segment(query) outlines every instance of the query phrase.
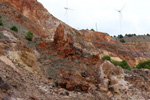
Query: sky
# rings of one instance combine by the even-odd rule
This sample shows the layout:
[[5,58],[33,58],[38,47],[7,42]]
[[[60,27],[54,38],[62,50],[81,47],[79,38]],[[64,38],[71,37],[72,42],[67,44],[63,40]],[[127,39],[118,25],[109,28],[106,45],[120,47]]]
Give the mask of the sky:
[[[42,3],[45,8],[54,16],[72,27],[78,30],[85,29],[92,29],[96,30],[100,32],[105,32],[112,36],[121,34],[125,35],[126,34],[135,34],[140,35],[149,33],[150,35],[150,10],[149,12],[150,6],[150,0],[37,0],[41,3]],[[69,8],[72,10],[67,10],[63,8],[65,7]],[[117,10],[121,10],[122,8],[121,15]]]

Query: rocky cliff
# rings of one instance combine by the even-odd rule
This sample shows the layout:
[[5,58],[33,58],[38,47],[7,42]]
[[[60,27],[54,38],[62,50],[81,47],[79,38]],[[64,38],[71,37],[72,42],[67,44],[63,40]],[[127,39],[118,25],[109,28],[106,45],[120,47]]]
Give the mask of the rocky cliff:
[[[3,26],[0,26],[0,95],[0,99],[5,100],[64,100],[84,100],[100,100],[98,99],[107,100],[114,100],[118,99],[122,100],[126,100],[130,99],[137,100],[145,99],[146,100],[150,99],[150,71],[147,69],[143,69],[141,70],[137,69],[127,70],[123,69],[119,66],[115,66],[109,61],[103,61],[101,58],[106,55],[110,56],[113,61],[119,61],[126,60],[130,66],[135,66],[139,61],[143,61],[148,60],[150,56],[148,47],[150,43],[121,44],[123,43],[112,40],[110,36],[106,33],[83,30],[79,31],[70,27],[53,16],[36,0],[0,0],[0,19],[3,23]],[[29,41],[26,37],[29,31],[33,32],[32,41]],[[14,31],[9,28],[15,25],[18,29],[18,31]]]
[[[0,3],[1,3],[1,7],[3,7],[4,8],[0,8],[4,10],[5,8],[5,11],[2,11],[9,16],[14,18],[18,20],[16,21],[22,24],[26,23],[25,24],[25,26],[35,33],[36,33],[41,36],[49,38],[52,38],[52,32],[54,35],[54,32],[59,23],[63,23],[61,21],[54,17],[53,16],[52,14],[48,13],[48,11],[38,2],[36,1],[38,0],[18,0],[20,1],[16,0],[1,0]],[[12,15],[13,13],[13,16],[10,16]],[[10,14],[11,12],[11,15]]]

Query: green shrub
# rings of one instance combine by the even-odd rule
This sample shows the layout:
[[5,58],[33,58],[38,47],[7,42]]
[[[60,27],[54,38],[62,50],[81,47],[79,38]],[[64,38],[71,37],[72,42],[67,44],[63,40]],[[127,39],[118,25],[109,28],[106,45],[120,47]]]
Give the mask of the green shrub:
[[126,61],[127,60],[124,60],[120,62],[112,61],[110,62],[113,63],[116,67],[118,65],[119,66],[123,68],[124,69],[126,69],[130,70],[130,67]]
[[119,65],[119,62],[113,61],[110,62],[116,66]]
[[25,38],[30,41],[32,41],[33,37],[33,33],[30,31],[26,34]]
[[91,31],[96,31],[93,29],[91,29]]
[[101,60],[107,60],[111,61],[111,58],[109,56],[105,56],[101,58],[103,59]]
[[15,26],[13,26],[9,29],[16,32],[18,32],[18,28]]
[[0,26],[3,26],[4,25],[2,21],[0,19]]
[[127,69],[130,70],[130,67],[126,61],[127,60],[123,60],[123,61],[119,63],[119,66],[123,68],[123,69]]
[[150,36],[150,34],[147,33],[147,36]]
[[121,44],[122,43],[125,43],[125,40],[124,39],[120,39]]
[[[2,20],[0,20],[0,26],[3,26],[3,24]],[[1,19],[1,15],[0,18]]]
[[119,36],[118,34],[118,38],[121,38],[119,39],[123,38],[123,35],[120,34]]
[[141,62],[135,67],[139,69],[143,68],[150,69],[150,60],[143,62]]
[[108,60],[109,61],[116,66],[120,66],[121,67],[124,69],[126,69],[130,70],[130,66],[128,64],[126,60],[120,61],[122,62],[111,61],[111,58],[109,56],[105,56],[101,58],[103,59],[101,60]]
[[136,36],[136,34],[125,34],[125,36],[129,37]]

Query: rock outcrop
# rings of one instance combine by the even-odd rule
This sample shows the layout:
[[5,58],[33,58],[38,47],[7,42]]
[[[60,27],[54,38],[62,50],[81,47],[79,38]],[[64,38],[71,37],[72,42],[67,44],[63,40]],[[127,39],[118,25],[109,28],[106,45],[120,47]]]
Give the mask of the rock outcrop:
[[[123,69],[119,66],[115,66],[110,62],[101,60],[102,57],[106,55],[110,56],[112,61],[116,61],[119,62],[123,60],[126,60],[130,66],[136,66],[140,61],[144,61],[150,59],[149,49],[149,43],[122,44],[122,43],[115,41],[106,33],[84,30],[79,31],[67,25],[59,20],[53,16],[36,0],[0,0],[0,13],[1,19],[5,26],[0,26],[0,95],[0,99],[5,100],[59,100],[100,100],[98,99],[107,100],[111,99],[114,100],[120,99],[121,100],[130,100],[128,99],[138,100],[139,99],[146,100],[150,99],[150,70],[138,69],[127,70]],[[26,40],[26,36],[29,31],[33,31],[33,40],[31,41]],[[10,27],[15,25],[18,29],[18,32],[10,30]]]
[[100,70],[99,68],[100,72],[99,71],[100,75],[100,79],[102,83],[100,87],[100,90],[104,92],[107,92],[107,96],[108,94],[111,98],[114,94],[121,95],[123,94],[123,92],[127,91],[129,85],[127,81],[126,82],[124,77],[125,75],[122,68],[118,66],[114,66],[113,64],[108,61],[104,61],[104,63],[100,65]]
[[[17,11],[15,13],[19,12],[20,14],[14,15],[15,19],[18,19],[18,23],[19,22],[23,24],[26,21],[22,18],[24,17],[20,15],[21,14],[23,15],[31,21],[30,24],[35,24],[33,25],[26,24],[26,27],[30,29],[32,32],[37,33],[37,34],[46,38],[46,37],[48,38],[52,38],[54,33],[55,30],[59,23],[60,23],[62,22],[49,13],[48,12],[43,6],[44,5],[40,4],[37,0],[17,0],[19,1],[13,0],[1,0],[0,3],[6,4],[9,8],[10,7]],[[53,33],[53,34],[49,34],[49,33]],[[36,29],[37,31],[34,30]],[[9,10],[8,8],[7,10]]]

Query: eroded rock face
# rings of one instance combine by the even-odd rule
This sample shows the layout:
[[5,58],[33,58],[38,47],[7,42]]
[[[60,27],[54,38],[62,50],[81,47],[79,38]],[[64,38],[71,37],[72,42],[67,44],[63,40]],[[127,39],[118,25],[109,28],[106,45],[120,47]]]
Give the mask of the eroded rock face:
[[82,36],[83,36],[85,40],[90,41],[90,43],[91,43],[97,48],[98,48],[100,56],[102,57],[107,55],[111,57],[113,61],[119,61],[119,62],[123,60],[126,60],[129,64],[131,66],[135,66],[141,61],[145,61],[149,59],[150,55],[148,51],[150,50],[149,47],[149,42],[134,43],[122,44],[119,42],[113,40],[107,33],[97,32],[90,31],[86,30],[81,30],[82,34]]
[[[43,6],[44,5],[40,4],[37,0],[1,0],[0,3],[3,3],[11,7],[16,10],[20,13],[22,14],[34,23],[33,27],[34,26],[36,26],[35,28],[39,31],[33,31],[35,30],[31,25],[27,24],[26,23],[26,27],[27,27],[32,30],[31,31],[36,33],[37,32],[38,32],[38,35],[43,36],[46,38],[46,36],[48,36],[47,38],[52,38],[53,35],[56,28],[60,22],[57,18],[54,17],[49,13],[48,12]],[[15,18],[15,19],[19,21],[17,22],[24,23],[25,21],[22,17],[22,16],[18,14]],[[48,34],[51,33],[53,34]]]
[[[0,90],[1,98],[7,97],[5,98],[20,99],[25,98],[25,100],[29,99],[42,99],[47,100],[51,99],[53,100],[58,99],[63,100],[68,99],[72,100],[73,99],[78,100],[82,99],[89,100],[97,100],[101,99],[103,100],[114,99],[127,100],[131,99],[130,96],[134,100],[143,99],[150,100],[150,92],[149,71],[137,70],[125,71],[126,75],[120,66],[115,66],[108,61],[102,61],[101,58],[102,56],[107,55],[111,56],[113,61],[118,61],[127,60],[130,65],[136,65],[139,61],[143,61],[150,57],[149,52],[149,43],[145,44],[122,44],[111,39],[111,37],[106,33],[97,32],[89,31],[79,31],[74,29],[60,21],[54,17],[39,3],[35,0],[0,0],[0,13],[2,16],[2,20],[6,23],[3,23],[7,26],[0,27],[0,75],[5,81],[0,80],[3,84],[6,81],[10,87],[10,91],[6,92],[6,93]],[[35,34],[35,38],[31,41],[25,40],[25,36],[27,31],[31,31]],[[18,33],[8,30],[14,24],[18,26],[19,31]],[[37,59],[33,51],[35,51],[38,57]],[[56,83],[59,88],[53,87],[55,84]],[[66,92],[66,96],[60,96]],[[42,75],[41,70],[43,73]],[[0,87],[1,89],[1,82]]]
[[[2,3],[2,5],[0,5],[0,9],[2,9],[2,14],[4,14],[7,16],[11,17],[11,19],[16,21],[21,24],[25,26],[31,31],[37,35],[48,40],[53,40],[54,34],[56,35],[55,32],[56,29],[59,24],[62,24],[65,30],[65,37],[64,39],[68,38],[68,35],[72,37],[73,41],[75,41],[76,42],[72,44],[78,48],[79,48],[86,52],[97,55],[105,56],[104,52],[110,52],[110,55],[108,56],[114,57],[118,57],[122,60],[126,60],[129,64],[131,66],[136,66],[140,60],[141,59],[149,60],[150,55],[148,52],[149,48],[148,47],[149,44],[142,44],[142,47],[138,46],[137,48],[137,44],[127,45],[126,44],[124,45],[119,42],[114,41],[107,33],[98,32],[88,31],[84,30],[78,31],[68,26],[50,14],[40,3],[35,0],[18,0],[20,1],[12,0],[1,0],[0,3]],[[147,51],[142,51],[145,50]]]
[[127,83],[124,79],[124,73],[121,67],[117,66],[115,66],[111,63],[108,61],[103,61],[105,62],[101,65],[100,66],[100,70],[99,68],[100,72],[100,79],[102,82],[102,87],[106,88],[106,91],[111,91],[112,93],[116,93],[118,94],[122,92],[122,91],[126,91],[128,88]]
[[[8,56],[8,58],[6,57],[3,58],[7,59],[6,58],[9,60],[9,59],[13,62],[21,65],[25,67],[25,69],[31,72],[33,72],[34,69],[37,69],[37,64],[35,63],[37,63],[34,53],[33,55],[33,51],[32,53],[29,49],[25,49],[24,47],[24,50],[16,51],[10,51],[6,52],[8,53],[7,57]],[[13,63],[8,64],[12,66],[17,70],[18,69],[14,67]]]
[[[53,37],[55,33],[55,31],[57,27],[60,23],[64,26],[65,32],[65,41],[67,37],[71,35],[75,37],[72,37],[75,42],[73,45],[76,45],[76,48],[79,48],[86,52],[97,55],[100,54],[102,55],[100,56],[106,56],[103,54],[106,50],[106,52],[110,52],[110,55],[108,56],[114,57],[118,57],[122,60],[124,60],[128,61],[129,65],[132,66],[136,66],[140,60],[141,59],[148,60],[150,56],[149,52],[149,45],[148,43],[134,44],[124,45],[111,39],[111,38],[107,33],[88,31],[84,30],[78,31],[68,26],[50,14],[37,0],[17,0],[19,1],[13,0],[1,0],[0,3],[3,3],[0,5],[0,9],[2,9],[2,14],[4,14],[7,16],[12,17],[11,19],[16,21],[24,25],[31,31],[37,35],[44,38],[49,40],[53,40]],[[142,50],[147,50],[145,51]]]
[[[86,54],[81,50],[83,49],[77,49],[77,48],[73,46],[74,42],[73,37],[71,35],[67,34],[65,34],[65,30],[63,26],[63,25],[60,24],[57,28],[57,29],[54,36],[54,41],[50,44],[48,45],[53,45],[51,46],[56,49],[53,49],[53,52],[57,52],[57,56],[60,56],[62,60],[63,59],[65,60],[70,59],[70,61],[64,62],[62,66],[65,69],[61,71],[61,69],[59,70],[58,68],[59,73],[61,73],[60,78],[61,78],[61,82],[56,82],[56,84],[60,87],[64,88],[70,91],[83,91],[87,92],[91,86],[91,84],[95,85],[95,81],[93,78],[94,82],[90,84],[87,82],[89,82],[92,80],[91,77],[85,76],[79,72],[83,70],[83,64],[88,62],[89,64],[91,61],[91,65],[89,65],[89,67],[96,66],[94,65],[100,61],[100,60],[98,55],[94,55]],[[84,70],[89,70],[89,69],[84,68]],[[91,70],[91,73],[93,73],[95,72]],[[66,68],[67,68],[69,69],[67,70]],[[87,59],[86,57],[87,55]],[[69,68],[68,67],[69,64]],[[67,66],[66,65],[67,63]],[[69,70],[71,71],[68,71]],[[85,75],[85,72],[84,73]],[[89,78],[91,79],[88,79]]]
[[[118,42],[114,41],[107,33],[92,31],[84,30],[81,30],[83,38],[84,36],[85,38],[85,39],[91,42],[96,42],[97,41],[98,42],[105,41],[113,43],[117,43]],[[120,43],[118,41],[119,45]]]
[[31,67],[35,66],[36,60],[35,55],[32,53],[26,50],[22,50],[20,53],[20,58],[22,61],[23,62],[28,66]]
[[59,47],[62,47],[64,45],[65,39],[64,29],[61,23],[57,28],[54,36],[54,40],[55,44]]

